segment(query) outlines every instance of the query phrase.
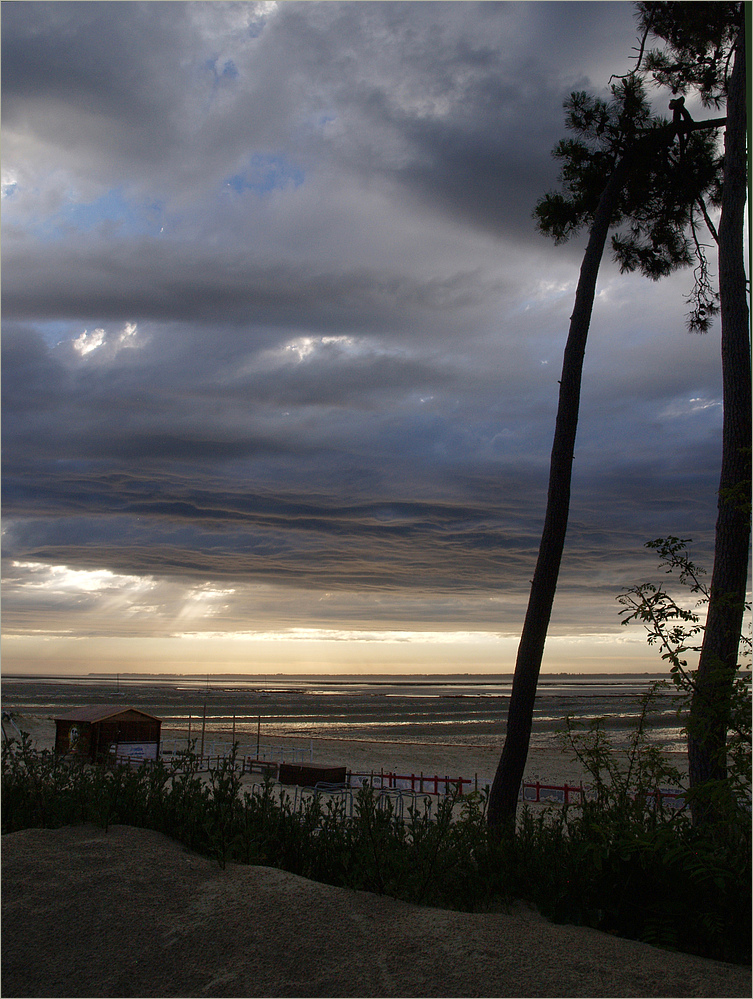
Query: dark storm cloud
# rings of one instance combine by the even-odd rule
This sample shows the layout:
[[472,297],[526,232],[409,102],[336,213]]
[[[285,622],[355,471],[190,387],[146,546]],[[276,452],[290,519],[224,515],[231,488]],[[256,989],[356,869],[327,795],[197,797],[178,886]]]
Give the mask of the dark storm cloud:
[[[598,52],[612,31],[633,32],[628,4],[593,4],[368,4],[297,4],[281,3],[268,22],[252,5],[182,4],[10,4],[3,20],[3,113],[10,146],[24,143],[30,124],[38,143],[51,145],[71,169],[83,168],[80,182],[121,183],[179,205],[185,197],[228,178],[254,148],[275,149],[301,159],[303,167],[401,181],[427,201],[476,225],[493,223],[495,231],[531,238],[529,212],[556,171],[547,154],[561,130],[561,101],[574,86],[588,83],[588,68],[600,67]],[[233,67],[224,90],[217,82],[217,61]]]
[[107,5],[94,3],[8,3],[3,9],[3,113],[10,125],[22,118],[30,105],[39,104],[40,114],[49,99],[87,114],[98,114],[117,121],[130,119],[143,128],[146,112],[155,106],[155,94],[150,86],[156,71],[180,51],[169,46],[171,23],[162,16],[162,6],[114,2]]
[[[534,231],[530,211],[557,176],[549,151],[563,132],[561,102],[573,88],[598,89],[628,64],[634,37],[632,5],[548,3],[98,3],[7,3],[3,9],[3,431],[4,555],[10,572],[5,608],[22,631],[48,611],[62,629],[65,616],[113,605],[113,632],[138,608],[172,630],[188,587],[239,588],[220,617],[228,630],[253,615],[255,586],[283,587],[289,598],[263,603],[262,621],[410,621],[517,627],[534,562],[543,512],[560,364],[580,258],[580,246],[555,248]],[[567,556],[555,618],[591,630],[614,614],[613,595],[641,563],[643,541],[664,533],[693,534],[707,554],[713,523],[720,429],[718,351],[712,338],[686,338],[682,315],[688,275],[650,285],[604,264],[587,357]],[[129,605],[110,579],[100,605],[90,590],[44,592],[58,566],[125,576]]]
[[479,229],[531,239],[530,212],[545,186],[553,182],[556,170],[548,154],[561,127],[561,103],[571,90],[588,83],[588,69],[598,64],[598,51],[611,30],[631,31],[632,10],[623,4],[599,4],[599,28],[595,28],[593,4],[424,4],[373,4],[367,13],[348,3],[317,10],[315,18],[299,4],[283,8],[285,41],[295,47],[308,78],[321,80],[323,94],[331,95],[353,131],[334,143],[334,151],[361,174],[382,174],[408,188],[419,200]]
[[[90,320],[143,318],[160,321],[181,320],[237,322],[241,320],[287,326],[305,325],[322,330],[379,328],[390,321],[406,325],[408,315],[462,308],[481,300],[486,289],[477,274],[461,273],[424,281],[396,270],[347,269],[337,272],[289,267],[244,259],[242,254],[197,252],[192,248],[176,248],[169,245],[104,246],[96,244],[88,248],[72,248],[61,267],[61,246],[35,247],[12,255],[4,269],[4,308],[7,314],[21,319],[58,318]],[[28,274],[34,268],[36,283],[30,288]]]

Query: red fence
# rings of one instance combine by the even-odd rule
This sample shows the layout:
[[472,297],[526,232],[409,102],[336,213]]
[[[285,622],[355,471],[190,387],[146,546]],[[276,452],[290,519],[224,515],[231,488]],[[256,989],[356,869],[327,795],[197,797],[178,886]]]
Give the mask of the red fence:
[[[348,783],[352,786],[370,785],[376,789],[411,791],[418,794],[444,795],[458,792],[461,796],[491,786],[491,779],[476,776],[472,779],[433,775],[398,774],[393,772],[348,772]],[[584,796],[589,799],[595,796],[591,788],[582,784],[574,785],[567,784],[557,785],[539,781],[531,782],[523,781],[518,798],[525,802],[537,803],[546,802],[565,804],[579,804]],[[681,807],[684,803],[684,791],[674,788],[659,788],[649,796],[671,807]]]
[[[447,775],[402,774],[382,771],[347,772],[345,784],[350,787],[359,787],[365,784],[377,790],[403,791],[426,795],[468,794],[492,786],[489,778],[451,778]],[[583,800],[595,797],[593,790],[587,785],[553,784],[538,781],[533,782],[523,781],[518,798],[525,803],[579,804]],[[237,757],[236,766],[243,774],[256,772],[277,776],[278,765],[270,761],[247,757]],[[650,794],[648,798],[672,808],[684,807],[684,792],[680,789],[663,787]],[[194,758],[194,763],[200,771],[220,767],[224,761],[224,756],[208,757]],[[133,766],[153,762],[139,758],[118,757],[117,762]]]

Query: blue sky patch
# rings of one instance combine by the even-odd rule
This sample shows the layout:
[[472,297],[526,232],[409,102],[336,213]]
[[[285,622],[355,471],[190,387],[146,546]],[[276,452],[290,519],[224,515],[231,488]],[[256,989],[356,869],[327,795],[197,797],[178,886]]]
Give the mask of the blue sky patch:
[[297,189],[304,181],[304,172],[295,164],[290,161],[282,154],[255,154],[251,159],[246,170],[231,177],[226,182],[229,187],[238,194],[250,190],[260,195],[267,194],[276,189],[283,189],[291,184]]
[[35,328],[42,336],[48,347],[54,347],[59,343],[65,340],[69,340],[81,332],[80,323],[58,320],[50,320],[48,321],[38,321],[33,324]]
[[71,201],[46,219],[35,220],[30,227],[32,232],[44,240],[63,238],[74,233],[88,233],[99,230],[114,238],[121,236],[157,235],[163,224],[163,205],[158,202],[134,204],[127,201],[119,189],[112,189],[94,201],[87,203]]
[[220,68],[218,57],[214,57],[206,60],[205,65],[208,70],[212,73],[215,84],[225,82],[236,79],[239,74],[238,70],[232,59],[226,59]]

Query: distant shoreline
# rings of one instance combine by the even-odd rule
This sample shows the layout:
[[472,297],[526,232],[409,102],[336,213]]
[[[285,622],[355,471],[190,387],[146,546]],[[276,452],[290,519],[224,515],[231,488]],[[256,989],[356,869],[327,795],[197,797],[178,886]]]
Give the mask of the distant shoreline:
[[[354,679],[278,674],[244,674],[225,679],[174,674],[121,676],[42,677],[31,675],[3,677],[2,703],[3,709],[52,718],[88,704],[115,704],[136,708],[161,718],[164,733],[202,725],[214,741],[234,730],[241,739],[248,740],[261,728],[265,740],[277,742],[294,738],[335,740],[339,743],[359,742],[481,749],[499,744],[503,740],[512,678],[493,675],[442,676],[430,681],[426,674],[389,676],[361,675]],[[656,678],[656,674],[549,674],[542,680],[535,705],[531,746],[554,747],[568,717],[587,723],[602,717],[605,731],[618,747],[626,744],[641,708],[640,699]],[[674,752],[682,744],[673,696],[669,688],[652,704],[649,718],[655,740]]]
[[[3,673],[2,680],[40,681],[44,680],[61,681],[79,680],[84,682],[126,680],[144,681],[155,680],[203,683],[210,682],[257,681],[302,682],[325,682],[333,685],[359,683],[388,684],[422,684],[463,685],[513,682],[514,673],[395,673],[344,674],[310,673],[211,673],[121,672],[55,673]],[[571,679],[575,682],[608,679],[613,682],[636,680],[654,680],[669,679],[668,673],[654,672],[577,672],[541,673],[539,685]]]

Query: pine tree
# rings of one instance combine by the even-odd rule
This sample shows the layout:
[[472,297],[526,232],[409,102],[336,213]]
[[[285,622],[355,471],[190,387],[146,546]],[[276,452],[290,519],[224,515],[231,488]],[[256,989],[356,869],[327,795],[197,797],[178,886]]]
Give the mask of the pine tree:
[[[695,232],[696,214],[719,187],[720,167],[712,135],[725,119],[692,123],[680,111],[670,123],[651,115],[642,80],[635,71],[611,86],[611,100],[605,101],[582,92],[573,94],[565,104],[567,126],[578,137],[561,141],[553,152],[562,163],[562,191],[545,195],[534,212],[540,229],[560,243],[587,226],[589,237],[581,269],[563,363],[544,526],[517,657],[509,707],[505,743],[490,794],[487,818],[494,829],[513,822],[529,745],[536,689],[566,535],[583,361],[599,269],[609,230],[613,228],[612,249],[623,270],[637,269],[654,280],[694,262],[705,272]],[[715,304],[697,270],[694,324],[704,327]]]
[[[745,605],[750,535],[751,433],[751,378],[749,318],[744,260],[744,211],[747,191],[746,5],[742,3],[660,3],[638,3],[640,25],[644,32],[666,43],[664,49],[647,52],[646,68],[657,82],[670,87],[679,96],[695,91],[706,106],[726,105],[726,124],[718,233],[711,229],[718,245],[723,405],[722,463],[719,486],[714,561],[704,639],[695,676],[688,726],[689,777],[694,792],[703,787],[725,789],[727,736]],[[723,795],[696,794],[692,807],[695,823],[713,819],[716,805],[723,805]]]

